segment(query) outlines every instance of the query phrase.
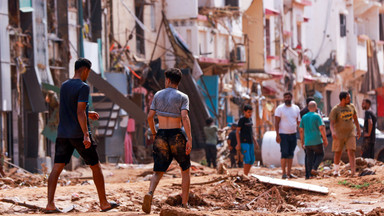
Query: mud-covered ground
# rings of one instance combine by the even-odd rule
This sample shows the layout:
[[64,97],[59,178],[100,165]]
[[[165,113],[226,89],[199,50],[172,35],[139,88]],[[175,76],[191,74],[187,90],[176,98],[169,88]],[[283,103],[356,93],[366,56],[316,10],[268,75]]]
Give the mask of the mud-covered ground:
[[[177,164],[173,163],[168,171],[164,176],[157,189],[154,197],[151,215],[313,215],[384,215],[384,181],[384,167],[382,163],[371,160],[357,159],[358,173],[375,174],[357,177],[351,177],[348,171],[348,164],[342,166],[341,176],[337,177],[331,176],[332,172],[326,163],[322,165],[320,175],[314,179],[304,180],[304,167],[294,167],[293,172],[299,178],[290,180],[327,187],[330,191],[326,195],[318,193],[261,183],[254,177],[243,177],[241,169],[224,169],[216,170],[194,163],[191,169],[191,182],[190,209],[179,208],[180,202],[181,184],[180,172]],[[103,164],[108,200],[120,202],[120,207],[107,213],[99,212],[97,193],[91,177],[90,168],[82,167],[70,172],[68,171],[62,173],[56,193],[56,204],[60,209],[75,205],[75,210],[65,215],[145,215],[141,210],[142,196],[147,192],[152,171],[152,164],[145,165]],[[29,174],[15,168],[6,170],[9,177],[0,179],[0,215],[21,215],[26,214],[43,215],[41,208],[45,208],[47,191],[47,175],[39,174]],[[252,167],[251,174],[281,178],[280,168]],[[19,204],[26,204],[27,208]],[[14,204],[8,202],[14,202],[18,204]]]

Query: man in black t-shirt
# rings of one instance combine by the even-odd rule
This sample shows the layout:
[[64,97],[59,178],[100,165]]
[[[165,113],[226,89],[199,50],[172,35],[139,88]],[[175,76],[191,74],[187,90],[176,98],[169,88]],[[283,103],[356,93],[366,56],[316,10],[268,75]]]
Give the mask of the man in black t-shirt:
[[371,101],[368,99],[364,99],[362,103],[362,107],[365,111],[364,124],[364,130],[363,128],[364,136],[364,140],[362,148],[362,157],[365,158],[374,158],[374,148],[375,140],[376,132],[375,134],[376,127],[376,123],[377,119],[375,115],[370,109],[371,105]]
[[48,179],[48,202],[44,213],[61,213],[62,211],[55,206],[54,197],[58,179],[65,165],[68,164],[75,148],[84,160],[86,164],[90,166],[93,174],[93,180],[97,189],[101,211],[107,211],[120,206],[115,202],[108,202],[106,196],[104,179],[95,145],[91,137],[88,119],[96,120],[99,119],[99,114],[92,111],[88,111],[88,101],[90,89],[85,82],[89,75],[92,64],[88,59],[80,58],[75,63],[75,73],[72,79],[65,81],[62,85],[60,91],[60,104],[58,134],[56,139],[54,165]]
[[[300,116],[302,119],[304,115],[309,112],[308,106],[309,104],[309,102],[314,101],[316,100],[312,97],[308,97],[306,100],[306,107],[303,108],[300,112]],[[316,113],[318,113],[322,118],[324,115],[321,111],[320,109],[317,109]]]

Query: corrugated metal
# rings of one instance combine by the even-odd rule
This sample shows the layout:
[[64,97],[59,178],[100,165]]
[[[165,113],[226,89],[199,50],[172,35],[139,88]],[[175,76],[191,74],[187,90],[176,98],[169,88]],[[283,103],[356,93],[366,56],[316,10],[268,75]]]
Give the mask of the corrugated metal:
[[40,84],[43,82],[45,83],[54,84],[51,73],[49,68],[49,64],[48,59],[49,59],[48,46],[47,23],[46,2],[45,0],[32,0],[32,6],[34,10],[32,15],[33,19],[32,23],[33,29],[33,39],[34,59],[34,63],[35,71],[38,73],[36,74]]
[[209,116],[207,107],[196,83],[189,72],[189,70],[183,70],[183,76],[181,82],[178,89],[188,95],[190,102],[190,111],[189,115],[191,123],[191,129],[193,140],[193,148],[203,148],[205,141],[204,129],[205,121]]
[[9,43],[10,45],[8,30],[7,32],[7,27],[9,23],[8,12],[8,1],[0,1],[0,40],[1,44],[0,49],[0,106],[0,111],[12,111],[11,94],[11,81],[10,60],[10,48]]
[[[202,95],[204,96],[205,102],[209,108],[209,112],[211,117],[216,118],[218,111],[218,106],[219,86],[219,79],[218,75],[215,75],[211,76],[202,76],[198,82],[198,83],[200,87],[203,91]],[[205,85],[201,83],[201,79],[204,81]]]

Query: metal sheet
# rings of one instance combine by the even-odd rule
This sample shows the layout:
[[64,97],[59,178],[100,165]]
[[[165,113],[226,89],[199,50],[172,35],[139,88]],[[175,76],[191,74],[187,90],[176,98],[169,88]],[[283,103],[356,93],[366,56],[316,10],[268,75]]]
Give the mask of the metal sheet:
[[23,75],[23,79],[27,90],[27,93],[31,107],[33,112],[42,112],[47,111],[47,108],[44,97],[41,90],[36,74],[36,72],[32,69],[28,69],[26,73]]

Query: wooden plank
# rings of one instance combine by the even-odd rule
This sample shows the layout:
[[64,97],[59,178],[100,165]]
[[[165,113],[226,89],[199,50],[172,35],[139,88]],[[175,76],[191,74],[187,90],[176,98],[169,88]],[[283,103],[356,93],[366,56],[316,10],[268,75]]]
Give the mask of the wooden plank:
[[288,187],[292,188],[305,190],[315,192],[326,194],[330,193],[329,192],[328,188],[326,187],[305,183],[302,183],[294,181],[280,179],[264,176],[252,174],[251,176],[252,176],[258,179],[260,182],[265,183],[282,186]]

